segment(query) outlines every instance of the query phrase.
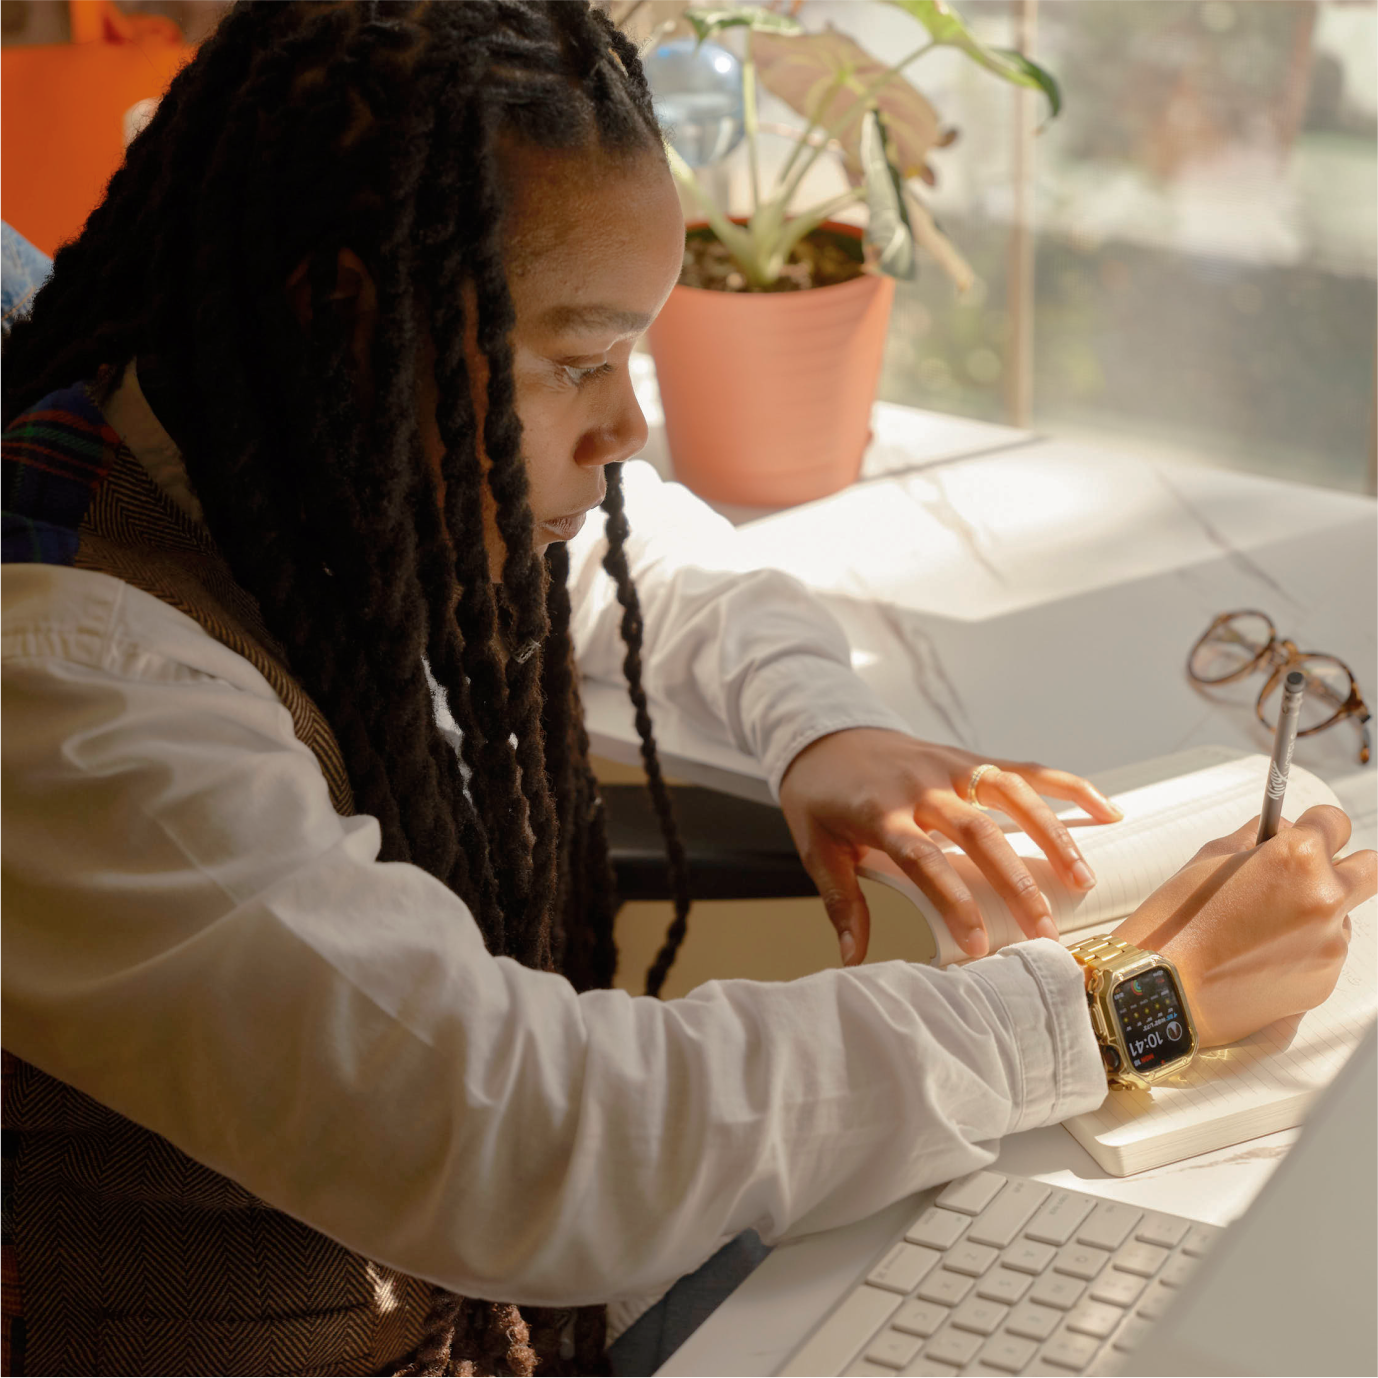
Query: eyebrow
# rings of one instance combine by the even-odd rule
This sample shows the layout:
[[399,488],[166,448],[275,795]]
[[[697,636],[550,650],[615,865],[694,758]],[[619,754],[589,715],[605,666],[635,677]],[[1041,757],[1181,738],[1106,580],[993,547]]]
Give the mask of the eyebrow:
[[556,305],[541,315],[541,324],[550,329],[560,331],[611,331],[621,334],[645,332],[652,318],[646,314],[605,305]]

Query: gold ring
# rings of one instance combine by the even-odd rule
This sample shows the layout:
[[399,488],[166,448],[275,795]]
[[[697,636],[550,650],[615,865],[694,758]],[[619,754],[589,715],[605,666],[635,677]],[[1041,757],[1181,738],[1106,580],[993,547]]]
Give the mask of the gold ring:
[[977,797],[977,791],[981,780],[987,773],[1000,771],[1000,767],[991,763],[985,763],[976,767],[970,778],[967,791],[967,802],[974,806],[980,807]]

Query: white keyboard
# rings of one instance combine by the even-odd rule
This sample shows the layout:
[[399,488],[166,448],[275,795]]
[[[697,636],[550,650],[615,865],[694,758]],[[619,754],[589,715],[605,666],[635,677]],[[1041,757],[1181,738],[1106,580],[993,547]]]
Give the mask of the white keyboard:
[[983,1170],[950,1183],[885,1252],[779,1372],[783,1375],[839,1375],[1074,1374],[1112,1374],[1198,1265],[1219,1228],[1023,1179]]

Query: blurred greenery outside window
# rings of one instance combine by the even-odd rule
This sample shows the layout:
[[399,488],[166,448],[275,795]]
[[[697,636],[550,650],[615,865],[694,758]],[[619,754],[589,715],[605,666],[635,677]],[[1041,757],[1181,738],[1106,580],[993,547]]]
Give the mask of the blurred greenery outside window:
[[[1004,48],[1031,34],[1030,55],[1054,72],[1063,87],[1064,113],[1033,140],[1023,203],[1032,207],[1031,428],[1042,434],[1215,464],[1353,491],[1372,491],[1378,251],[1378,4],[1367,0],[956,0],[980,38]],[[922,258],[918,282],[899,284],[880,389],[882,399],[992,421],[1010,421],[1010,369],[1019,367],[1007,276],[1017,219],[1017,96],[955,53],[938,50],[915,63],[908,74],[961,136],[930,159],[939,180],[927,197],[934,214],[981,278],[963,300],[931,259]],[[916,26],[897,10],[866,0],[805,0],[797,15],[811,29],[832,23],[883,59],[913,48]],[[713,174],[737,211],[747,208],[745,157],[740,147]],[[842,174],[821,159],[799,204],[825,196]],[[760,114],[766,126],[797,127],[798,117],[767,95]],[[767,166],[788,147],[784,137],[762,140]]]

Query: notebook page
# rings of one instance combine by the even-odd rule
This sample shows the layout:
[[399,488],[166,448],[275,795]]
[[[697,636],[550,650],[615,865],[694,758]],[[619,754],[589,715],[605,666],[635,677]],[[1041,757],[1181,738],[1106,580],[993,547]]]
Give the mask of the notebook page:
[[[1155,1087],[1151,1093],[1115,1089],[1099,1109],[1066,1122],[1075,1136],[1084,1143],[1090,1138],[1119,1151],[1176,1137],[1175,1153],[1152,1155],[1155,1164],[1300,1123],[1312,1097],[1336,1075],[1378,1010],[1378,901],[1370,900],[1351,913],[1351,945],[1337,986],[1325,1003],[1297,1019],[1284,1020],[1226,1048],[1204,1050],[1184,1073]],[[1215,1134],[1206,1145],[1199,1141],[1211,1125],[1232,1119],[1240,1122],[1240,1134]]]
[[[1071,891],[1057,877],[1033,839],[1021,831],[1006,832],[1007,842],[1024,860],[1047,899],[1060,933],[1068,934],[1114,925],[1188,861],[1205,842],[1232,832],[1260,811],[1269,758],[1258,754],[1219,763],[1111,795],[1126,817],[1116,824],[1095,825],[1076,806],[1064,806],[1058,813],[1075,831],[1076,840],[1099,882],[1089,894]],[[992,951],[1025,937],[1002,900],[971,859],[946,840],[940,840],[949,861],[968,886],[984,919]],[[966,959],[932,904],[886,855],[868,851],[859,869],[862,874],[901,889],[924,915],[935,935],[937,966]],[[1317,777],[1295,764],[1291,770],[1284,812],[1291,819],[1316,803],[1336,804],[1334,792]]]

